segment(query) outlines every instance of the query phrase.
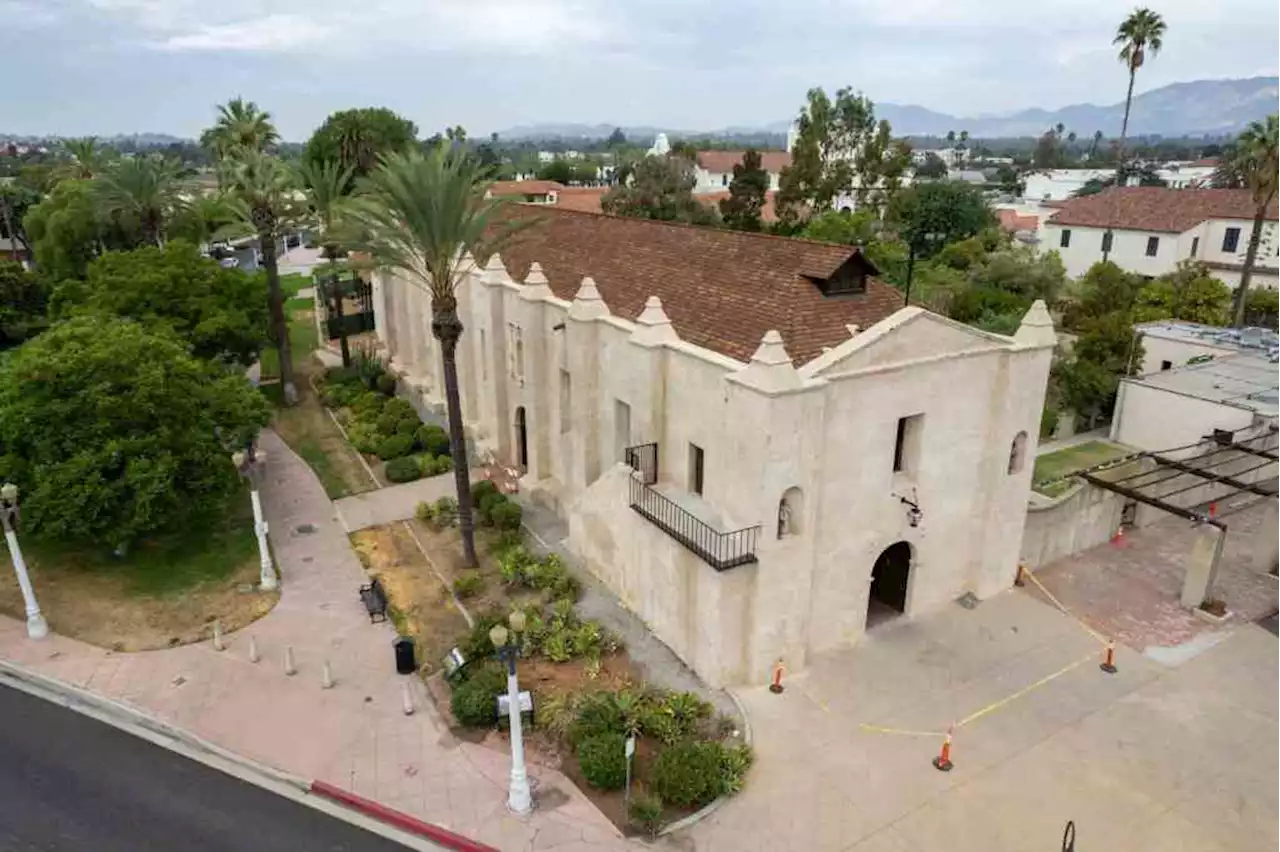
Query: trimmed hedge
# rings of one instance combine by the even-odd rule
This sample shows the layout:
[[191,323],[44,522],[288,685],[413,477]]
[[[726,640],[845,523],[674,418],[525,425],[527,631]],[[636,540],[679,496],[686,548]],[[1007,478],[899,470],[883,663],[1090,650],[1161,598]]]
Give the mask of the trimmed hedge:
[[409,456],[395,457],[387,462],[384,468],[386,479],[393,483],[401,483],[414,481],[422,477],[422,471],[418,464],[417,460]]
[[522,508],[517,504],[504,497],[500,502],[493,502],[487,512],[487,518],[489,523],[498,530],[511,531],[520,529],[522,518]]
[[388,373],[383,373],[377,377],[375,384],[378,391],[386,396],[391,397],[395,395],[397,384],[396,377]]
[[672,744],[661,750],[651,768],[650,783],[653,789],[664,802],[682,807],[701,807],[716,798],[722,790],[723,745],[716,742],[702,742],[686,740]]
[[495,483],[488,479],[475,482],[471,484],[471,496],[473,507],[479,508],[486,497],[490,495],[501,495]]
[[599,789],[608,790],[619,790],[625,785],[626,775],[625,736],[618,733],[604,733],[585,738],[579,744],[576,751],[580,769],[588,783]]
[[472,671],[468,679],[454,686],[451,697],[451,710],[459,724],[469,727],[491,727],[497,724],[497,696],[506,690],[506,675],[500,668],[490,665],[486,665]]
[[435,424],[426,424],[419,427],[417,431],[417,441],[423,451],[434,456],[451,456],[450,439],[445,429]]
[[[409,455],[413,449],[413,436],[394,434],[381,440],[377,447],[377,455],[385,461],[396,459]],[[416,469],[417,465],[415,460],[414,464]]]

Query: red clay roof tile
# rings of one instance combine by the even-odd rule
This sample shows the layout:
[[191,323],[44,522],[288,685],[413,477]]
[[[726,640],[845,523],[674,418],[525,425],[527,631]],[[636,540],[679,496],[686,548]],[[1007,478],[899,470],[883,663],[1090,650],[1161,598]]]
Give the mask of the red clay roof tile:
[[[1160,187],[1113,187],[1096,194],[1068,200],[1047,222],[1056,225],[1177,233],[1183,233],[1208,219],[1253,219],[1256,209],[1249,190],[1217,189],[1175,189]],[[1268,219],[1277,219],[1277,204],[1274,200],[1268,209]]]

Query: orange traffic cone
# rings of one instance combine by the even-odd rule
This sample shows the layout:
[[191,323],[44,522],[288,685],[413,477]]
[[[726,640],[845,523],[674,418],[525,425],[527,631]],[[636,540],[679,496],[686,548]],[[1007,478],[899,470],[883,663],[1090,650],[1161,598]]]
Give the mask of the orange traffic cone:
[[1023,563],[1019,562],[1017,566],[1017,571],[1015,576],[1014,585],[1018,587],[1021,587],[1025,586],[1025,571]]
[[785,670],[782,660],[778,660],[774,667],[773,672],[772,681],[769,687],[770,691],[775,694],[779,694],[783,692],[782,678]]
[[1117,528],[1117,530],[1111,541],[1112,545],[1116,547],[1126,547],[1125,536],[1125,527],[1122,525]]
[[1108,641],[1104,654],[1104,660],[1100,665],[1100,669],[1107,674],[1115,674],[1118,670],[1114,663],[1114,651],[1115,647],[1113,641]]
[[939,756],[933,759],[932,763],[934,767],[940,771],[949,772],[953,768],[953,764],[950,758],[952,735],[952,728],[949,727],[942,744]]

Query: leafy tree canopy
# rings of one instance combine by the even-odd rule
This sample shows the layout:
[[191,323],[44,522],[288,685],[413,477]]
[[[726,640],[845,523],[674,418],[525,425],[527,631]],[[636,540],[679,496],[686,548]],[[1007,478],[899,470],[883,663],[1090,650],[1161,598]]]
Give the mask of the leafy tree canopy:
[[1225,325],[1230,321],[1231,291],[1226,284],[1210,275],[1207,267],[1194,261],[1184,261],[1176,271],[1149,282],[1139,290],[1135,300],[1135,321],[1141,322],[1169,318],[1218,326]]
[[761,230],[762,224],[761,217],[769,185],[769,176],[762,166],[762,157],[756,149],[749,149],[744,152],[742,162],[733,166],[733,176],[729,189],[729,197],[721,201],[719,207],[724,224],[730,229],[755,232]]
[[91,182],[84,180],[66,180],[59,183],[50,194],[28,212],[23,224],[30,238],[37,265],[50,280],[83,277],[89,263],[102,248],[115,249],[129,248],[136,244],[138,237],[137,227],[130,223],[103,220],[100,215],[97,195]]
[[987,205],[981,189],[966,182],[956,181],[937,181],[914,185],[897,194],[889,205],[886,216],[887,221],[898,230],[903,239],[916,245],[918,254],[928,256],[940,249],[943,245],[968,238],[995,224],[996,219]]
[[696,181],[693,164],[682,157],[661,157],[653,156],[644,158],[635,164],[629,184],[618,184],[602,197],[601,205],[604,212],[614,215],[698,224],[715,224],[717,218],[714,210],[703,205],[692,195]]
[[302,158],[304,163],[337,162],[345,169],[351,169],[355,178],[367,176],[376,166],[380,157],[389,153],[406,151],[415,144],[418,128],[413,122],[386,108],[377,107],[346,110],[332,113],[314,133],[305,145]]
[[103,313],[145,322],[166,324],[190,344],[191,354],[202,359],[224,361],[246,367],[256,360],[268,328],[267,287],[264,276],[221,267],[218,262],[202,256],[193,244],[175,239],[162,248],[146,247],[126,252],[110,252],[89,264],[85,281],[72,279],[57,285],[53,299],[55,315],[62,316]]
[[1131,312],[1145,281],[1141,276],[1127,272],[1111,261],[1101,261],[1094,264],[1074,286],[1075,293],[1067,307],[1065,318],[1067,328],[1080,329],[1088,320],[1117,312]]
[[16,261],[0,261],[0,348],[7,348],[32,336],[47,324],[46,317],[48,292],[42,281]]
[[833,210],[811,218],[798,236],[813,240],[850,245],[868,245],[878,236],[880,224],[876,216],[868,211],[849,212]]
[[195,526],[223,508],[239,482],[223,443],[244,445],[269,421],[269,408],[263,397],[242,377],[190,356],[184,342],[169,331],[158,332],[133,321],[95,316],[62,322],[17,349],[0,367],[0,476],[23,489],[23,520],[33,532],[56,539],[123,547],[149,534],[182,526]]
[[938,179],[945,178],[948,173],[948,169],[944,161],[936,154],[930,152],[926,155],[924,163],[915,168],[914,174],[917,178],[926,179]]

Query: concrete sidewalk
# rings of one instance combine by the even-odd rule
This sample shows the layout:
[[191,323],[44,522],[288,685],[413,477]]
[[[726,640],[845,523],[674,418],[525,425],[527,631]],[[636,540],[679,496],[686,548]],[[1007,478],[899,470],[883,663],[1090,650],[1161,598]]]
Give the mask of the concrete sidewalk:
[[[335,501],[334,506],[340,521],[350,533],[370,527],[413,518],[419,502],[433,502],[443,497],[457,495],[453,472],[435,476],[406,483],[390,485]],[[471,476],[476,477],[474,470]]]
[[[282,575],[282,600],[268,616],[226,639],[226,651],[214,651],[209,643],[135,654],[114,653],[54,634],[40,643],[27,640],[22,622],[0,618],[0,657],[34,671],[124,703],[247,758],[307,779],[320,779],[403,812],[505,850],[555,849],[576,852],[630,848],[615,827],[559,772],[534,766],[540,808],[525,821],[509,815],[504,807],[508,756],[455,738],[434,711],[419,680],[409,679],[418,712],[408,717],[402,712],[402,678],[394,673],[390,624],[371,625],[355,593],[365,575],[314,472],[273,433],[264,431],[261,442],[271,461],[262,487],[271,540]],[[298,672],[290,677],[283,673],[285,647],[293,648]],[[320,685],[324,661],[330,662],[337,685],[327,690]],[[249,636],[254,636],[262,658],[256,665],[248,660]]]

